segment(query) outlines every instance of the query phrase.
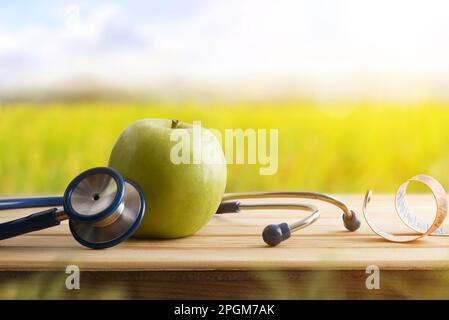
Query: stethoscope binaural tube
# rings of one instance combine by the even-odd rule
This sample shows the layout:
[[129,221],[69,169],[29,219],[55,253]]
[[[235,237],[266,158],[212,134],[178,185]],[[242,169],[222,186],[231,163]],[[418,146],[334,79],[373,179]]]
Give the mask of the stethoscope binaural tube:
[[64,220],[68,220],[71,233],[78,242],[85,246],[96,249],[101,249],[111,247],[127,239],[138,227],[142,221],[145,210],[145,199],[142,191],[136,184],[125,180],[115,169],[104,167],[99,167],[87,170],[76,177],[68,186],[63,197],[34,198],[22,199],[0,200],[0,210],[39,207],[63,207],[63,209],[55,208],[32,214],[26,217],[0,224],[0,240],[59,225]]
[[355,212],[348,207],[343,201],[335,197],[322,193],[298,191],[262,191],[258,192],[229,193],[224,195],[222,202],[217,210],[216,214],[233,213],[237,213],[243,210],[259,210],[276,209],[303,210],[312,212],[309,216],[290,225],[286,223],[277,224],[273,224],[266,226],[262,234],[264,241],[271,246],[275,246],[290,237],[292,232],[305,228],[314,222],[319,218],[319,210],[314,206],[306,204],[263,203],[253,204],[248,204],[242,203],[238,200],[269,198],[289,198],[317,200],[326,202],[336,206],[343,211],[342,219],[347,230],[351,231],[355,231],[359,228],[361,224]]

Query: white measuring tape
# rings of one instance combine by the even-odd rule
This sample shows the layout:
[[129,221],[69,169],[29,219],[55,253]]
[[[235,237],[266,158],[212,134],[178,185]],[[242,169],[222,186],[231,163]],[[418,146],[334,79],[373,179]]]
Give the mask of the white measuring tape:
[[[417,235],[406,235],[400,236],[391,234],[384,231],[374,224],[372,219],[368,213],[367,206],[371,199],[372,195],[372,190],[367,190],[362,208],[363,214],[370,228],[377,234],[385,239],[395,242],[408,242],[417,240],[428,235],[449,235],[449,230],[440,227],[447,215],[448,206],[447,195],[445,190],[439,182],[433,178],[427,175],[416,175],[405,182],[399,187],[396,194],[395,205],[397,213],[405,225],[418,233]],[[436,204],[436,215],[432,224],[425,223],[413,214],[409,208],[406,195],[407,187],[411,181],[419,182],[427,186],[431,191],[434,197]]]

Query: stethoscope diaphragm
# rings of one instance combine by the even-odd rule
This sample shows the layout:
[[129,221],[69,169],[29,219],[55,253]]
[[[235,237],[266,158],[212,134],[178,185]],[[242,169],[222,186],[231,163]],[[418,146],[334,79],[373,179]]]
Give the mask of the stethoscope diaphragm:
[[111,214],[107,217],[94,223],[83,221],[69,220],[70,231],[77,241],[86,246],[96,249],[111,247],[125,240],[134,233],[142,221],[145,208],[145,202],[143,194],[139,187],[132,182],[126,181],[124,198],[116,211]]

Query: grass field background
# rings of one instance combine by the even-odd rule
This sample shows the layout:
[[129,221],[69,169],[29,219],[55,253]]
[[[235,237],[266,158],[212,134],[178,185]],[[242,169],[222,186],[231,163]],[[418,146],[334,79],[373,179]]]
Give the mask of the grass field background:
[[291,101],[279,103],[219,103],[204,105],[189,103],[170,104],[155,102],[115,103],[101,103],[2,105],[0,109],[0,194],[59,193],[63,191],[70,180],[81,171],[87,168],[106,164],[114,143],[122,131],[133,121],[143,118],[173,118],[188,122],[200,120],[203,126],[221,129],[230,128],[279,128],[279,169],[275,176],[259,176],[259,165],[229,165],[227,191],[265,190],[272,189],[297,189],[339,193],[362,192],[371,187],[377,192],[393,192],[404,180],[418,173],[431,174],[449,188],[449,105],[431,102],[414,104],[377,104],[366,102],[319,103]]

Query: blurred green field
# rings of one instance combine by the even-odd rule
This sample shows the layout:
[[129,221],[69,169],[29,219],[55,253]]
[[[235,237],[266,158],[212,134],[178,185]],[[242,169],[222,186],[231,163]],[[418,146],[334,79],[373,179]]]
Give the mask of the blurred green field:
[[368,188],[373,188],[375,192],[392,192],[406,179],[418,173],[432,174],[449,189],[449,105],[434,103],[421,103],[413,105],[384,104],[377,105],[366,102],[319,104],[292,101],[279,103],[230,103],[199,105],[193,103],[173,104],[153,102],[119,103],[112,104],[104,103],[52,104],[42,105],[0,105],[0,194],[59,193],[63,191],[70,180],[81,171],[92,166],[106,165],[114,142],[127,125],[140,118],[174,118],[189,122],[200,120],[203,126],[221,129],[230,128],[279,128],[279,170],[275,176],[259,176],[259,165],[229,165],[227,191],[265,190],[270,189],[303,189],[339,193],[362,193]]

